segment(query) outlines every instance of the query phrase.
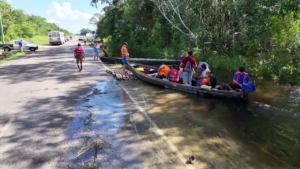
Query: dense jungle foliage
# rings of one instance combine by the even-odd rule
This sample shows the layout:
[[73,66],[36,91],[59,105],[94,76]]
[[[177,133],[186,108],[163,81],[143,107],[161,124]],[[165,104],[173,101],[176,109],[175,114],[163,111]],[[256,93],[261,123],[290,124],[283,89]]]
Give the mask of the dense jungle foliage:
[[189,0],[185,1],[175,0],[92,0],[91,4],[95,6],[99,3],[104,3],[109,5],[104,8],[105,15],[99,18],[97,34],[102,38],[108,38],[110,46],[119,46],[125,41],[129,43],[129,50],[139,50],[152,55],[152,57],[171,57],[176,58],[184,51],[191,49],[195,51],[195,56],[197,60],[206,61],[214,68],[224,69],[230,72],[235,71],[238,66],[243,65],[249,70],[257,75],[262,76],[269,79],[274,78],[279,80],[284,83],[296,84],[300,84],[299,53],[300,53],[299,46],[300,42],[299,33],[300,28],[299,9],[299,0],[226,0]]
[[71,33],[66,30],[59,28],[57,24],[47,22],[46,19],[39,16],[26,14],[23,10],[18,9],[14,9],[11,5],[2,0],[0,0],[0,12],[2,16],[3,29],[5,37],[5,43],[13,43],[11,42],[13,39],[17,39],[21,38],[27,40],[34,40],[30,42],[32,42],[39,43],[44,41],[48,42],[48,38],[47,33],[50,31],[56,31],[60,30],[60,31],[65,33],[65,35],[71,35]]

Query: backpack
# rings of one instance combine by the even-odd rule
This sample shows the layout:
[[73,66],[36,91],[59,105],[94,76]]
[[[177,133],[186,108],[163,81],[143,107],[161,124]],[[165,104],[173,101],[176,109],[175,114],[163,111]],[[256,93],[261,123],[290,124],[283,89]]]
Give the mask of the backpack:
[[186,64],[184,68],[184,71],[187,72],[192,72],[192,66],[190,60],[186,63]]

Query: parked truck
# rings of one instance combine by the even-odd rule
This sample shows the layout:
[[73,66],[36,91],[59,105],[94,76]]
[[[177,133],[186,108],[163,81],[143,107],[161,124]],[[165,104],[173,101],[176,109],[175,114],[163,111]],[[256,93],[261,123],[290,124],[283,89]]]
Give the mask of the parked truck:
[[[20,50],[19,44],[20,40],[13,40],[13,44],[0,44],[0,48],[7,52],[11,51],[12,50]],[[23,46],[23,50],[27,50],[34,51],[38,50],[39,46],[38,48],[38,45],[34,44],[30,44],[25,41],[22,41]]]

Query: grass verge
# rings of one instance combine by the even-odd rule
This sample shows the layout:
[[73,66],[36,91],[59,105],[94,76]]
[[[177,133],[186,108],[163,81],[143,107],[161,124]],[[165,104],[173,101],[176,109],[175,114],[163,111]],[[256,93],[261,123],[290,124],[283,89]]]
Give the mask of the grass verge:
[[26,43],[41,45],[49,45],[49,40],[48,36],[42,36],[38,35],[40,36],[35,36],[31,38],[20,38],[18,37],[7,41],[4,43],[11,44],[13,43],[13,40],[22,40],[28,42]]
[[25,56],[27,54],[24,52],[19,52],[15,51],[10,53],[12,53],[12,55],[8,57],[1,60],[0,59],[0,64],[4,63],[4,62],[12,60]]
[[29,43],[40,45],[49,45],[49,40],[48,36],[35,36],[31,38],[24,38],[23,40]]

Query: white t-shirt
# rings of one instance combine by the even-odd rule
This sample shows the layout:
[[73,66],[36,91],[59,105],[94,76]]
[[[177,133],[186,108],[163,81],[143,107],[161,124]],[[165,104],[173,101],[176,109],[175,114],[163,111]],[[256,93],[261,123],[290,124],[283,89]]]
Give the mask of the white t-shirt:
[[209,66],[206,62],[202,62],[200,61],[198,65],[197,71],[199,72],[203,71],[201,69],[201,67],[204,63],[208,69],[209,67]]
[[202,72],[201,76],[204,77],[208,77],[206,75],[206,71],[210,69],[208,68]]

